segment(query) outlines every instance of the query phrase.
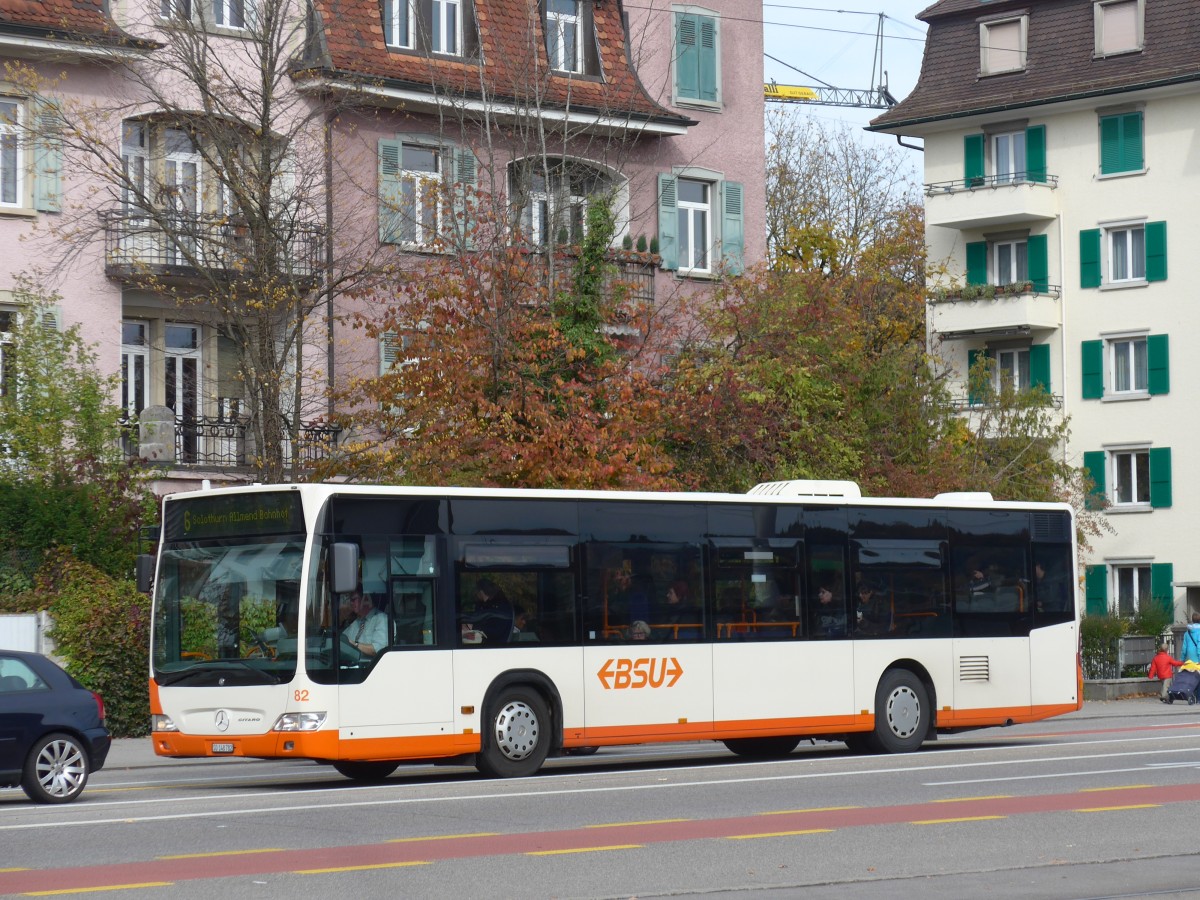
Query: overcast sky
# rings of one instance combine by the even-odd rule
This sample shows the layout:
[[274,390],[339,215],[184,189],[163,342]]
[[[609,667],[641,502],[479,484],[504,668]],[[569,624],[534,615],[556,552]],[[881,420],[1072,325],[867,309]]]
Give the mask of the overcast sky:
[[[822,5],[821,0],[766,0],[763,5],[764,35],[764,81],[774,80],[781,84],[819,85],[823,82],[834,87],[862,89],[872,88],[871,76],[880,12],[884,12],[883,68],[887,73],[889,90],[898,101],[909,95],[919,75],[924,43],[925,24],[914,17],[934,0],[833,0]],[[815,106],[806,108],[808,115],[826,120],[845,121],[860,129],[882,111],[876,110]],[[885,138],[894,145],[894,137]]]

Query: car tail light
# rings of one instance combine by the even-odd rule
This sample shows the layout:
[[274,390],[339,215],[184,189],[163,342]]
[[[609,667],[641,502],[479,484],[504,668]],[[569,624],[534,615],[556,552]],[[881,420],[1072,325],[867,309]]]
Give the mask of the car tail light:
[[99,693],[92,691],[92,695],[96,703],[100,721],[103,723],[106,717],[106,713],[104,701]]

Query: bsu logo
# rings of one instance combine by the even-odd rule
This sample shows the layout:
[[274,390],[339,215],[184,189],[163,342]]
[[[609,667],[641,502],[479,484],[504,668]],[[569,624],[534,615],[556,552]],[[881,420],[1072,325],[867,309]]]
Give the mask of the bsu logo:
[[684,672],[676,657],[670,658],[641,658],[633,660],[627,658],[607,659],[597,674],[606,690],[673,687]]

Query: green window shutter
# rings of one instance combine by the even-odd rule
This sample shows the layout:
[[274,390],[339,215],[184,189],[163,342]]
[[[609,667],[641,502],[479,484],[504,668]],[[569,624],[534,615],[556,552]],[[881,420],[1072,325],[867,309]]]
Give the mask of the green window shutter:
[[1119,118],[1114,116],[1100,119],[1100,165],[1101,174],[1108,174],[1120,171],[1121,155],[1120,149],[1121,132]]
[[35,210],[47,212],[61,212],[61,176],[62,162],[61,139],[61,115],[57,105],[43,101],[34,104],[32,111],[35,121],[33,140],[33,194]]
[[1050,349],[1049,344],[1031,345],[1030,350],[1029,370],[1031,387],[1041,389],[1047,394],[1051,394]]
[[1160,395],[1169,393],[1170,386],[1169,369],[1169,349],[1168,334],[1152,335],[1147,336],[1148,378],[1148,392],[1152,395]]
[[1173,563],[1152,563],[1151,568],[1151,594],[1153,602],[1159,606],[1163,611],[1173,616],[1174,606]]
[[1121,171],[1137,171],[1144,168],[1143,140],[1143,123],[1142,114],[1138,112],[1125,115],[1121,117]]
[[1099,229],[1080,230],[1079,242],[1080,260],[1080,288],[1095,288],[1101,285],[1101,233]]
[[1048,235],[1032,235],[1027,240],[1027,256],[1028,276],[1035,291],[1046,292],[1049,288],[1048,243]]
[[453,222],[449,231],[459,245],[468,249],[473,248],[475,225],[474,217],[475,201],[475,188],[478,168],[477,159],[470,149],[463,147],[446,148],[445,155],[451,162],[451,210]]
[[1146,279],[1149,282],[1163,281],[1167,279],[1167,223],[1163,221],[1145,223]]
[[1150,448],[1149,453],[1150,483],[1150,502],[1152,508],[1166,508],[1172,506],[1171,449],[1165,448]]
[[401,142],[396,140],[380,139],[379,144],[378,206],[379,239],[381,243],[399,243],[402,233],[401,192]]
[[658,234],[662,268],[675,271],[678,267],[677,231],[678,227],[677,184],[676,176],[662,174],[658,175]]
[[744,268],[744,243],[743,184],[735,182],[724,182],[721,187],[722,197],[722,252],[726,270],[732,274],[741,274]]
[[1081,348],[1082,370],[1082,399],[1100,399],[1103,395],[1104,384],[1103,377],[1103,359],[1104,345],[1102,340],[1082,341]]
[[1088,451],[1083,454],[1083,467],[1094,484],[1087,500],[1088,507],[1095,509],[1102,508],[1107,498],[1106,491],[1106,477],[1107,455],[1105,451]]
[[1043,183],[1047,180],[1046,138],[1046,131],[1045,126],[1040,125],[1027,128],[1025,133],[1027,178],[1032,182]]
[[1086,615],[1102,616],[1107,614],[1109,610],[1108,601],[1108,574],[1106,565],[1089,565],[1086,569],[1085,587]]
[[719,95],[717,76],[718,71],[716,21],[713,17],[697,16],[699,31],[698,66],[698,81],[699,99],[712,102],[717,102]]
[[986,285],[988,280],[987,275],[987,266],[988,246],[986,242],[967,242],[966,247],[966,280],[969,285]]
[[968,349],[968,404],[974,406],[985,401],[989,392],[987,387],[991,384],[992,370],[990,366],[985,371],[977,371],[977,365],[981,359],[994,359],[995,354],[993,350],[987,349]]
[[676,17],[675,62],[675,80],[676,96],[685,99],[700,99],[700,16],[678,13]]
[[982,185],[985,174],[985,164],[984,160],[985,146],[985,138],[983,134],[971,134],[964,137],[964,179],[967,186],[972,187]]

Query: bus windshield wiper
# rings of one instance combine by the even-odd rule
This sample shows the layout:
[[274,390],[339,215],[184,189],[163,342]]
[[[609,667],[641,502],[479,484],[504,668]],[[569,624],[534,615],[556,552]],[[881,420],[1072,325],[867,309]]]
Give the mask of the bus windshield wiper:
[[[155,678],[160,686],[189,683],[210,685],[221,683],[217,680],[222,675],[232,676],[233,684],[280,684],[280,679],[271,672],[258,668],[244,661],[235,659],[205,661],[194,664],[182,671],[158,674]],[[245,678],[249,673],[253,678]]]

